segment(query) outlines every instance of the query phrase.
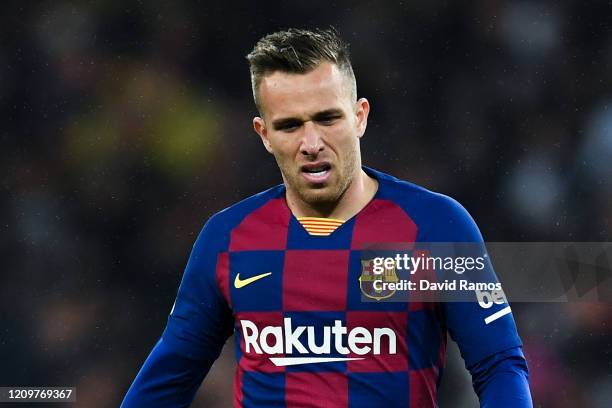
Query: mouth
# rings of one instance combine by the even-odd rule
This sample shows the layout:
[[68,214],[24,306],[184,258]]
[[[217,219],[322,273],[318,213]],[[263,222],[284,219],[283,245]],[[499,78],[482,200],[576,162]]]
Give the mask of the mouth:
[[309,182],[316,183],[320,183],[326,181],[331,171],[331,165],[328,163],[314,163],[312,164],[305,165],[300,168],[302,174]]

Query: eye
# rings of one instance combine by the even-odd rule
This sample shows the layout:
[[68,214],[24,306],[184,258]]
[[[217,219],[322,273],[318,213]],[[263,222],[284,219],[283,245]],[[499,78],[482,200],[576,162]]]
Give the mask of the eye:
[[286,125],[280,128],[279,130],[283,132],[290,133],[291,133],[297,130],[297,129],[301,126],[297,124],[293,124],[291,125]]
[[278,131],[288,133],[292,133],[298,129],[302,126],[302,122],[298,121],[286,121],[277,124],[273,127]]
[[318,122],[322,124],[322,125],[329,126],[333,125],[339,118],[340,120],[340,116],[336,115],[334,116],[329,116],[323,117],[318,120]]

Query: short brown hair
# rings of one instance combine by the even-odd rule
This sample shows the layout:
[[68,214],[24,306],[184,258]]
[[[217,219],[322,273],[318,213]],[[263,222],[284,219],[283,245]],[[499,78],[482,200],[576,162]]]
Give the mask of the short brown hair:
[[331,27],[324,30],[319,29],[311,30],[291,28],[285,31],[280,31],[267,35],[259,40],[253,49],[246,57],[249,62],[253,95],[258,111],[262,112],[258,96],[258,89],[263,77],[278,71],[289,73],[305,74],[317,68],[321,63],[326,61],[336,64],[340,70],[350,82],[352,96],[356,101],[356,82],[350,59],[348,44],[341,39],[336,29]]

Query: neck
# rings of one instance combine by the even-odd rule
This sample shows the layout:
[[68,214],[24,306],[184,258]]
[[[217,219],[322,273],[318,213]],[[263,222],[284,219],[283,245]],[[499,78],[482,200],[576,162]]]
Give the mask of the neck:
[[369,176],[360,168],[357,174],[349,186],[339,199],[333,202],[329,202],[307,203],[302,200],[293,192],[288,189],[286,196],[288,205],[293,214],[297,217],[310,217],[333,218],[343,220],[349,219],[355,215],[365,207],[371,200],[375,194],[378,188],[378,182]]

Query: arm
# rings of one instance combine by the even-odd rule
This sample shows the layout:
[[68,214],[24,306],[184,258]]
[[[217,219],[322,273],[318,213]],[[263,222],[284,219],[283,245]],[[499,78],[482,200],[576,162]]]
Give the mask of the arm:
[[[481,407],[532,408],[532,403],[529,389],[527,363],[522,352],[522,344],[512,314],[508,313],[490,321],[490,317],[500,311],[510,309],[507,301],[485,305],[478,303],[476,297],[473,301],[450,302],[444,303],[443,308],[447,327],[451,336],[457,343],[468,369],[472,375],[474,389],[480,400]],[[433,225],[430,238],[432,242],[464,242],[483,243],[483,239],[474,221],[464,208],[454,200],[445,197],[434,207],[440,215],[438,223]],[[490,261],[487,259],[485,268],[475,281],[494,282],[498,281]]]
[[472,376],[473,385],[483,408],[503,406],[508,407],[519,407],[532,408],[532,403],[528,381],[528,371],[527,364],[520,347],[516,347],[488,357],[468,368]]
[[216,279],[216,270],[218,251],[215,245],[219,240],[219,235],[214,226],[214,217],[206,225],[197,239],[186,267],[174,306],[169,316],[167,325],[162,337],[153,349],[128,391],[121,408],[144,407],[187,407],[191,403],[200,384],[219,354],[225,342],[232,332],[231,312],[218,287]]
[[127,393],[121,406],[122,408],[137,407],[188,407],[192,401],[199,386],[214,360],[194,360],[183,356],[175,352],[161,338],[151,352]]

